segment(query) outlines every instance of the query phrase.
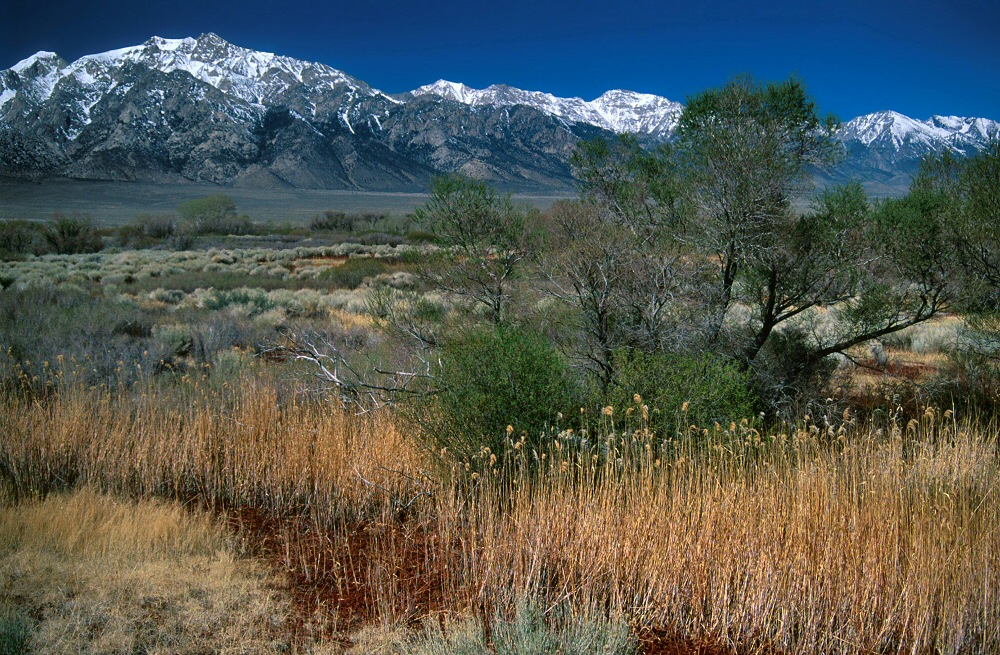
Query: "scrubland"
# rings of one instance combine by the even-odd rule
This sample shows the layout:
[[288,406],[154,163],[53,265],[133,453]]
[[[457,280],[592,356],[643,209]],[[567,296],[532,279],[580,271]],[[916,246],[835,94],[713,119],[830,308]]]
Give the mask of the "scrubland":
[[[357,350],[390,367],[400,360],[387,331],[393,318],[429,342],[466,321],[484,320],[445,280],[430,289],[420,268],[441,252],[420,238],[404,243],[267,246],[227,235],[223,244],[196,250],[113,246],[98,253],[23,255],[0,264],[0,653],[578,653],[984,653],[1000,651],[1000,430],[991,416],[935,387],[935,372],[946,367],[965,328],[963,318],[948,314],[897,332],[837,360],[823,396],[783,414],[726,417],[705,400],[721,398],[730,412],[755,406],[737,369],[706,358],[643,359],[619,378],[659,394],[647,399],[626,383],[601,398],[550,379],[553,397],[486,397],[462,391],[484,375],[476,358],[440,397],[370,406],[344,404],[334,384],[286,345],[295,335],[312,334],[315,345]],[[539,277],[501,300],[541,334],[572,330],[572,312],[538,293]],[[547,356],[553,370],[569,368],[554,348],[511,330],[509,341],[454,338],[460,346],[500,360],[524,345]],[[788,324],[816,339],[839,324],[837,307],[819,306]],[[723,321],[731,327],[753,322],[753,307],[735,302]],[[487,406],[510,427],[473,429]],[[509,409],[523,406],[546,418],[542,428]],[[329,359],[339,367],[361,361]]]

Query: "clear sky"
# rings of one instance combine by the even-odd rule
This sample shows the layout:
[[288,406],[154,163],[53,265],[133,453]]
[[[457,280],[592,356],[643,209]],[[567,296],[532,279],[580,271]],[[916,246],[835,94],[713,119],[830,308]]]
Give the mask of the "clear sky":
[[723,84],[734,75],[748,73],[762,80],[779,80],[798,73],[823,112],[832,112],[842,119],[889,108],[922,120],[934,114],[1000,118],[1000,0],[823,1],[807,2],[728,0],[686,1],[509,0],[481,3],[473,0],[291,1],[139,0],[96,2],[61,0],[0,0],[0,70],[40,50],[53,50],[67,59],[139,43],[154,35],[172,38],[214,32],[237,45],[326,63],[389,93],[406,91],[442,78],[480,88],[497,83],[591,100],[612,87],[657,94],[683,102],[690,94]]

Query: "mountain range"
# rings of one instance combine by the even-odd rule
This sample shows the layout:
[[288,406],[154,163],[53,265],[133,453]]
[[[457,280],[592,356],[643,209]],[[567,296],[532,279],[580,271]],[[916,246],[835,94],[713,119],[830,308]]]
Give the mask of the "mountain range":
[[[574,184],[568,159],[579,140],[629,131],[650,145],[671,140],[684,105],[655,95],[613,89],[592,101],[497,85],[481,90],[442,80],[403,94],[390,95],[330,66],[238,47],[211,33],[196,38],[168,39],[153,37],[141,45],[85,56],[71,63],[50,52],[40,52],[0,72],[0,176],[30,179],[58,176],[82,179],[164,181],[190,180],[235,186],[422,191],[434,175],[455,171],[513,190],[570,191]],[[902,192],[923,155],[948,148],[961,156],[975,153],[1000,136],[1000,123],[986,119],[936,116],[921,122],[888,110],[844,122],[838,134],[847,151],[843,163],[819,176],[824,180],[861,179],[878,193]]]

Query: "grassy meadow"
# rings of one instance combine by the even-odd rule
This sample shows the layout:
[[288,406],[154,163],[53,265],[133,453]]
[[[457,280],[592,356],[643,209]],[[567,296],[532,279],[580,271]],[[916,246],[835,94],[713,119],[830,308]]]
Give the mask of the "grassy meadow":
[[[386,368],[406,363],[386,329],[392,317],[378,307],[406,313],[413,331],[466,316],[462,298],[423,283],[440,250],[418,223],[384,215],[346,231],[302,223],[246,235],[203,234],[190,241],[104,229],[102,250],[79,254],[21,253],[0,263],[0,653],[144,653],[617,654],[1000,653],[1000,427],[989,413],[977,413],[933,390],[964,327],[954,314],[900,332],[840,363],[827,398],[795,415],[708,420],[683,398],[668,408],[623,388],[616,404],[583,403],[529,435],[512,415],[491,446],[459,453],[426,436],[440,406],[342,405],[313,365],[281,345],[294,335],[310,334],[320,343],[366,353]],[[561,329],[544,298],[520,296],[544,331]],[[821,329],[826,310],[808,316]]]

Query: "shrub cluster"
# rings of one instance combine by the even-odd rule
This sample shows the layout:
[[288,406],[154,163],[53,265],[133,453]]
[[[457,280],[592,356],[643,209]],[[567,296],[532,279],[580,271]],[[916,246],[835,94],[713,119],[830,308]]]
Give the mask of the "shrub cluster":
[[182,203],[178,207],[177,211],[184,233],[195,235],[246,235],[255,233],[255,227],[249,216],[237,214],[235,203],[230,196],[223,194],[217,194],[211,196],[189,200]]
[[564,359],[547,338],[532,330],[513,326],[502,325],[477,327],[461,331],[446,342],[442,349],[436,374],[434,402],[420,407],[418,418],[437,448],[446,448],[462,460],[469,461],[485,447],[500,455],[515,440],[521,440],[529,447],[539,448],[546,434],[558,424],[560,415],[566,415],[579,406],[580,393]]

